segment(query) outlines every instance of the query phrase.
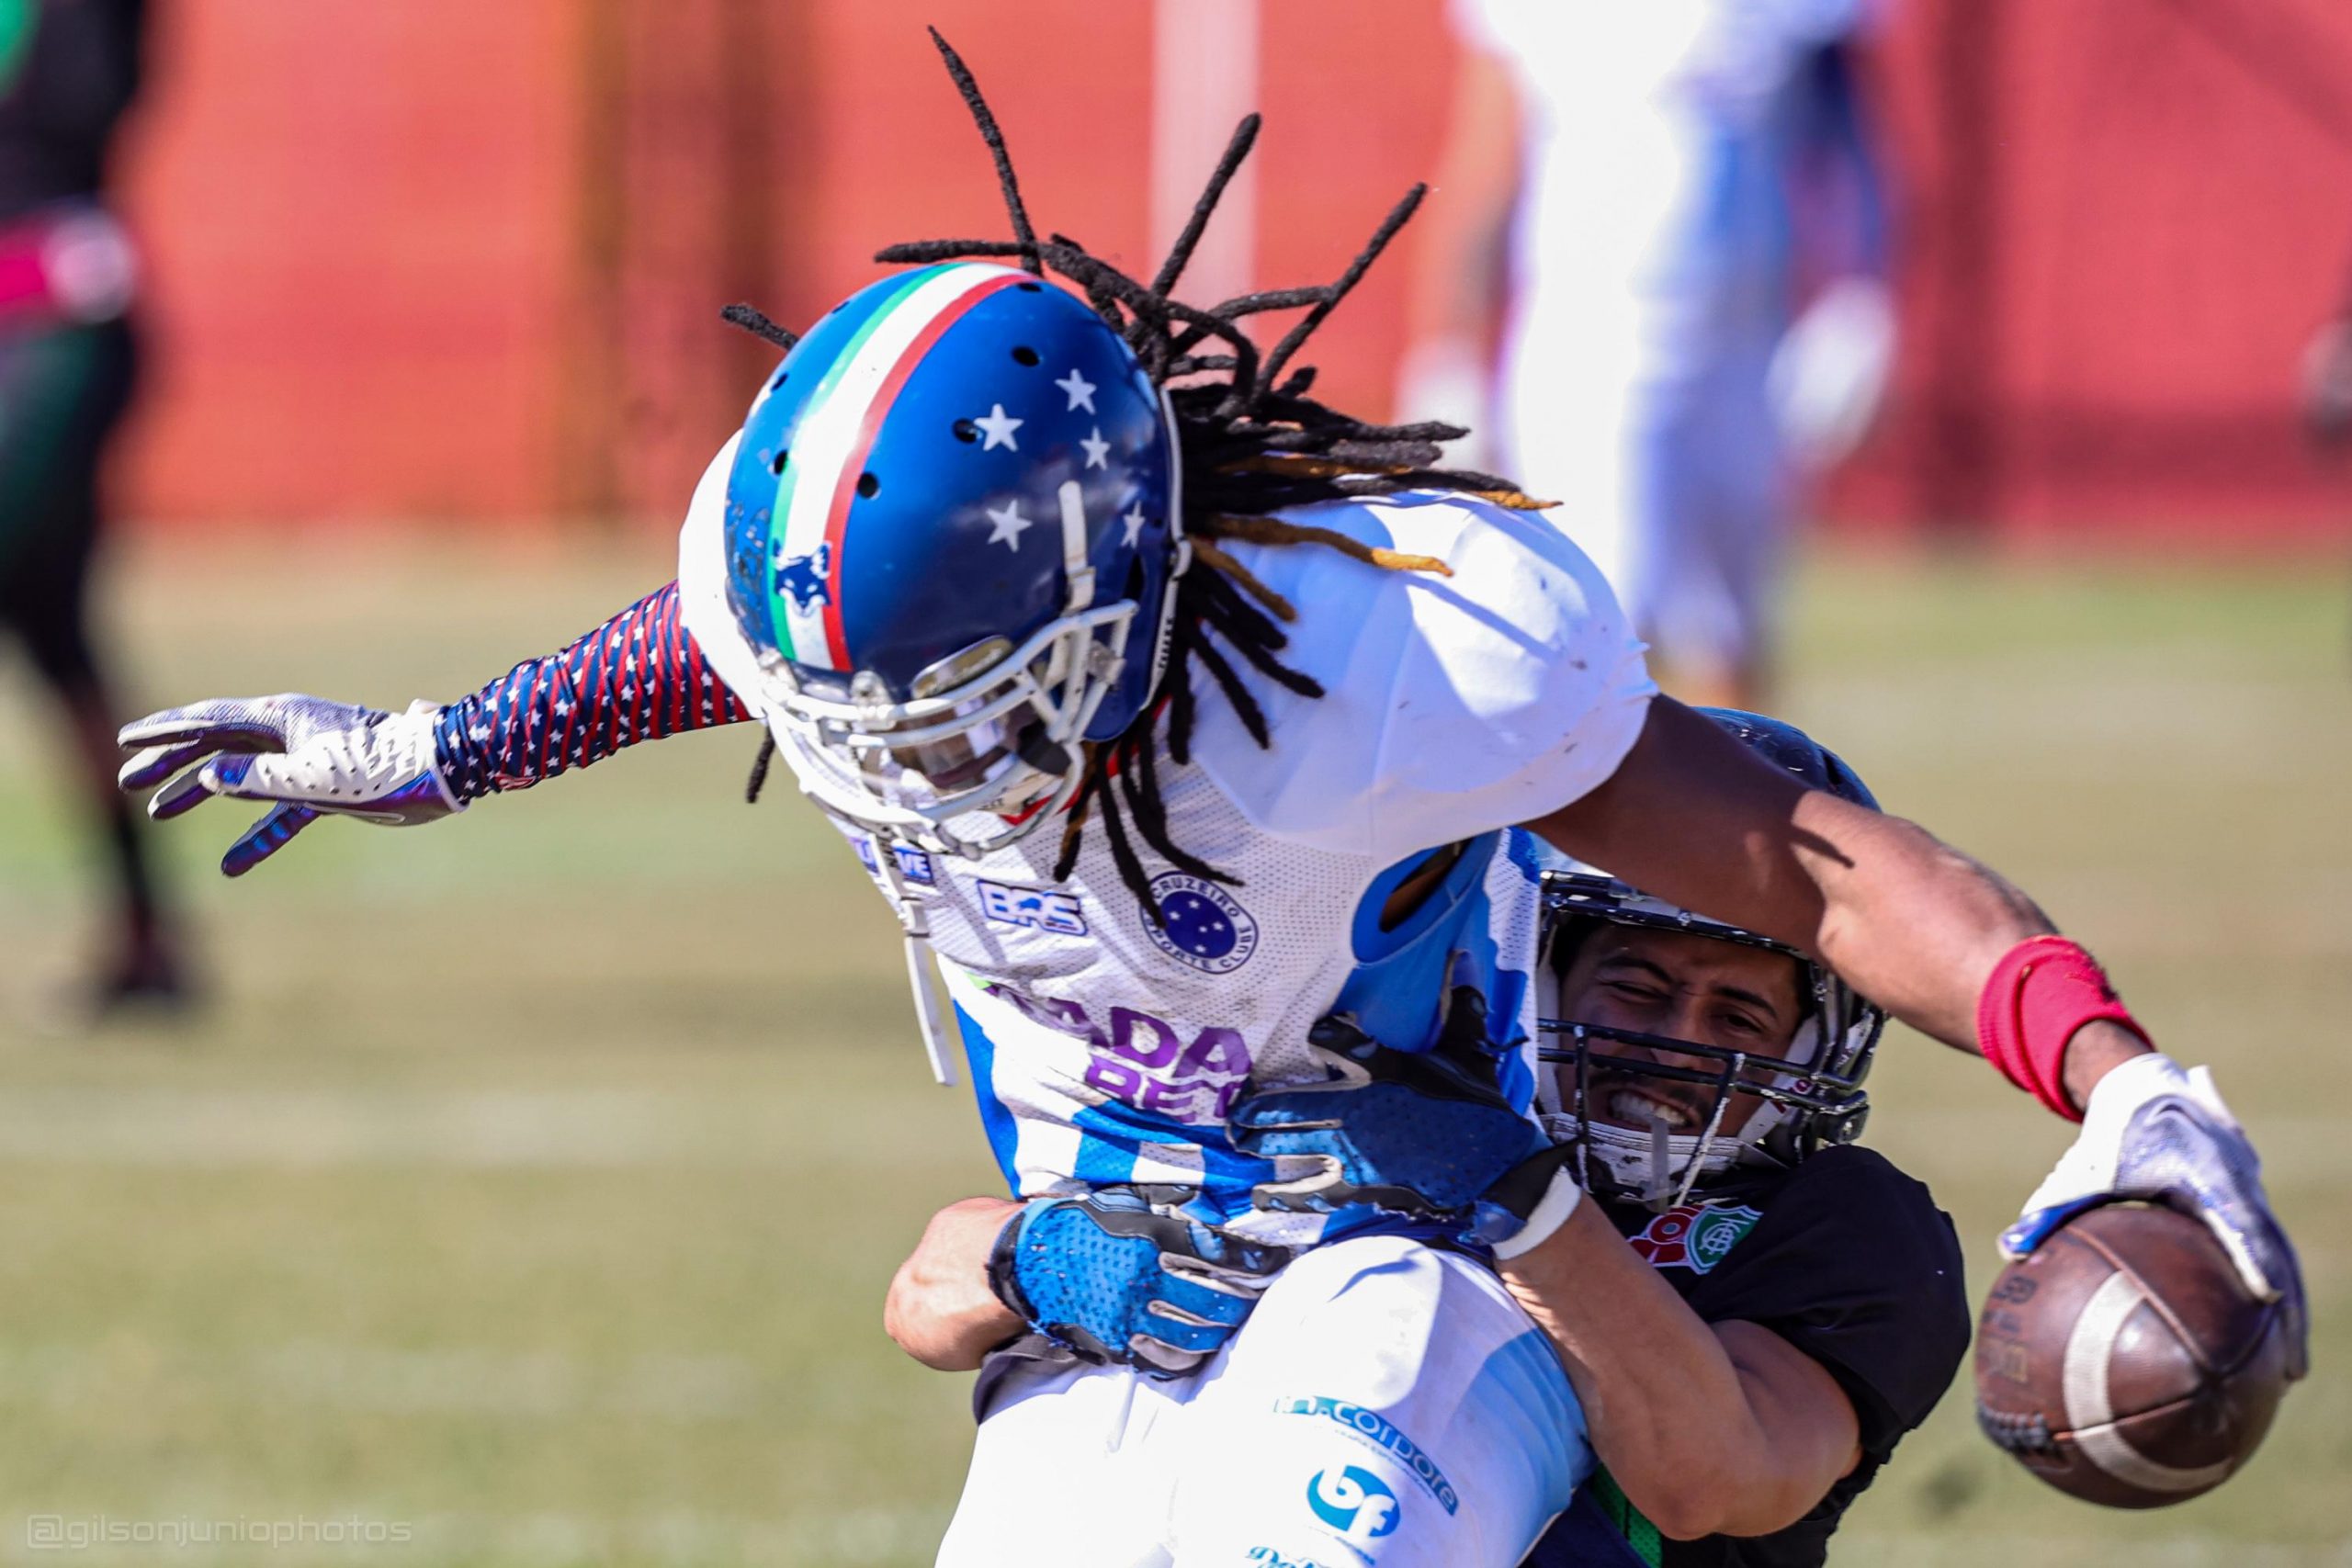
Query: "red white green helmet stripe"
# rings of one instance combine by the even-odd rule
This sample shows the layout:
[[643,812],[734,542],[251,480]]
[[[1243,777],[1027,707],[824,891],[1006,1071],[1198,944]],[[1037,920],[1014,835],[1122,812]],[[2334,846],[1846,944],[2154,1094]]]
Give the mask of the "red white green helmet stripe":
[[846,518],[877,431],[899,389],[932,344],[961,316],[987,296],[1031,278],[1017,268],[968,263],[943,265],[912,272],[859,327],[844,349],[833,358],[795,424],[788,457],[776,479],[774,506],[776,564],[802,558],[818,564],[828,592],[802,599],[772,588],[779,650],[786,660],[824,671],[853,672],[842,626],[841,588]]

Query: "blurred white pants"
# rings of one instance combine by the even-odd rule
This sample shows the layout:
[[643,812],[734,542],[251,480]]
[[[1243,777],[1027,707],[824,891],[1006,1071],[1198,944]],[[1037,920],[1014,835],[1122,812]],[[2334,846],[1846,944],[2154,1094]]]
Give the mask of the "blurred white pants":
[[1606,575],[1639,634],[1666,660],[1734,669],[1766,652],[1769,607],[1789,530],[1792,488],[1781,433],[1767,390],[1773,337],[1758,330],[1750,342],[1720,346],[1700,365],[1668,379],[1644,379],[1621,354],[1551,352],[1532,342],[1512,344],[1500,385],[1501,470],[1535,496],[1561,503],[1547,513]]
[[1185,1568],[1204,1564],[1370,1568],[1512,1568],[1592,1469],[1582,1414],[1552,1348],[1491,1273],[1476,1262],[1397,1237],[1360,1237],[1317,1248],[1289,1265],[1224,1351],[1193,1377],[1162,1381],[1125,1369],[1029,1363],[1005,1370],[980,1427],[963,1498],[936,1561],[942,1568]]

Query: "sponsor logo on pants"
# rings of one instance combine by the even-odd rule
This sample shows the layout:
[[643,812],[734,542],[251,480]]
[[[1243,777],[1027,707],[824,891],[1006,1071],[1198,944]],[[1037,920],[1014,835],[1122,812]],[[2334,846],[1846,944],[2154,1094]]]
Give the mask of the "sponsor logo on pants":
[[1355,1465],[1319,1471],[1308,1483],[1306,1495],[1310,1509],[1325,1526],[1370,1560],[1372,1543],[1394,1532],[1400,1522],[1401,1507],[1393,1491],[1374,1473]]
[[1377,1411],[1327,1396],[1292,1396],[1276,1399],[1275,1408],[1278,1413],[1321,1416],[1338,1423],[1364,1440],[1392,1455],[1405,1466],[1450,1516],[1458,1509],[1458,1495],[1435,1461]]
[[1273,1548],[1264,1546],[1258,1546],[1250,1549],[1245,1561],[1258,1568],[1322,1568],[1322,1565],[1307,1559],[1289,1557]]

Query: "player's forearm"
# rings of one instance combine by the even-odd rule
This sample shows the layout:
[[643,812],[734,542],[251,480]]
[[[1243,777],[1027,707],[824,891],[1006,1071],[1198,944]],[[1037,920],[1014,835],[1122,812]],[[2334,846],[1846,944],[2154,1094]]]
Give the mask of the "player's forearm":
[[885,1328],[906,1353],[936,1371],[975,1371],[989,1350],[1022,1331],[1024,1321],[996,1297],[987,1279],[989,1255],[1006,1221],[1022,1207],[1016,1201],[983,1197],[965,1200],[945,1207],[932,1218],[920,1243],[896,1273],[885,1304]]
[[[1799,804],[1793,854],[1822,893],[1822,910],[1812,945],[1848,982],[1915,1027],[1962,1051],[1980,1051],[1980,1007],[1996,966],[2019,943],[2057,930],[2032,899],[1988,868],[1940,842],[1915,825],[1815,793]],[[2090,1089],[2113,1067],[2153,1048],[2138,1032],[2103,1019],[2085,1024],[2063,1045],[2063,1085],[2075,1108],[2086,1104]]]
[[682,732],[746,720],[752,716],[712,670],[680,617],[675,582],[647,596],[556,654],[525,661],[479,692],[447,705],[435,733],[435,760],[444,779],[459,801],[527,786],[571,769],[594,763],[627,746]]
[[[1997,965],[2020,942],[2055,928],[2021,890],[1916,825],[1803,785],[1698,713],[1664,697],[1655,700],[1634,747],[1602,787],[1529,827],[1573,855],[1672,903],[1745,927],[1816,953],[1851,986],[1913,1026],[1961,1050],[1978,1050],[1978,1008]],[[2064,1052],[2064,1080],[2076,1104],[2107,1069],[2146,1046],[2112,1022],[2083,1027]]]
[[1811,887],[1819,908],[1797,938],[1858,989],[1912,1026],[1958,1049],[1976,1050],[1976,1003],[1996,962],[2018,942],[2056,929],[2031,898],[1999,875],[1905,819],[1871,812],[1816,792],[1797,802],[1788,852]]
[[[1770,1426],[1751,1402],[1749,1381],[1728,1347],[1623,1239],[1596,1203],[1588,1201],[1555,1235],[1499,1269],[1507,1285],[1559,1349],[1583,1406],[1594,1450],[1627,1499],[1667,1535],[1684,1540],[1714,1534],[1754,1535],[1782,1528],[1811,1508],[1851,1462],[1851,1407],[1790,1414],[1778,1408]],[[1843,1402],[1832,1384],[1829,1400]]]

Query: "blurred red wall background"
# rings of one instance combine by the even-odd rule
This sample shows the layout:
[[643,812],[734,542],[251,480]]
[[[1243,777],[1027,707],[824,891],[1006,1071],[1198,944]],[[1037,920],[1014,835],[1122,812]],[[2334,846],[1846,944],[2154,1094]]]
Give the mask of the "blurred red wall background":
[[[1002,118],[1035,214],[1133,269],[1148,267],[1152,8],[1065,0],[935,0],[922,10],[846,0],[411,0],[389,6],[179,0],[158,6],[152,90],[125,148],[128,204],[150,252],[154,366],[124,478],[127,513],[172,524],[673,516],[756,381],[766,350],[716,318],[733,298],[801,322],[871,274],[870,251],[894,239],[1005,232],[986,157],[922,29],[934,22],[969,59]],[[1874,64],[1904,213],[1905,357],[1896,400],[1878,440],[1826,492],[1831,512],[1861,526],[1983,525],[2010,536],[2130,530],[2228,542],[2328,535],[2352,507],[2352,479],[2305,451],[2293,412],[2301,349],[2352,284],[2352,10],[2336,0],[1912,0],[1893,8]],[[1432,165],[1453,60],[1441,0],[1298,0],[1261,9],[1256,276],[1290,284],[1336,273],[1401,189]],[[1411,258],[1402,250],[1373,273],[1321,338],[1322,388],[1350,405],[1385,407]]]

